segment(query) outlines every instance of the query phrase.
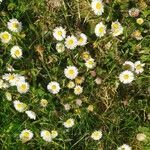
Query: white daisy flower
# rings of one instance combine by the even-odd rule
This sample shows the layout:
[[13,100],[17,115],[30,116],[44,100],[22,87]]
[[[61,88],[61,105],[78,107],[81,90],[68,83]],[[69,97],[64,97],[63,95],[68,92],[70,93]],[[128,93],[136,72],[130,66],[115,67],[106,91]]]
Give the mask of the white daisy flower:
[[64,107],[66,111],[70,110],[71,108],[70,104],[65,104]]
[[101,22],[97,24],[95,28],[95,33],[97,37],[103,37],[106,33],[106,26]]
[[59,93],[60,90],[60,86],[58,82],[53,81],[51,82],[47,85],[47,89],[53,94],[55,94]]
[[20,135],[20,138],[23,143],[27,142],[32,139],[34,134],[33,133],[32,131],[26,129],[22,131]]
[[51,132],[51,136],[52,138],[56,138],[58,136],[58,132],[56,130],[52,130]]
[[58,53],[61,53],[65,51],[65,47],[63,43],[57,43],[56,45],[56,49]]
[[15,32],[20,32],[22,29],[22,23],[18,21],[19,20],[12,18],[14,19],[10,19],[8,23],[7,21],[7,26],[10,31]]
[[122,83],[127,84],[131,83],[134,79],[134,75],[131,71],[125,70],[127,71],[123,71],[119,76],[119,79]]
[[67,48],[73,50],[71,49],[75,49],[78,43],[77,38],[76,37],[72,35],[73,36],[68,36],[65,40],[65,45]]
[[69,81],[69,83],[67,85],[68,88],[71,89],[75,87],[75,83],[73,81]]
[[11,86],[15,86],[13,85],[17,86],[19,83],[25,82],[25,77],[18,74],[15,74],[15,77],[13,81],[10,81]]
[[11,57],[15,59],[18,59],[22,57],[22,49],[18,46],[13,46],[10,51],[11,53]]
[[125,144],[124,144],[117,149],[118,150],[131,150],[131,147],[129,145]]
[[12,38],[12,35],[6,31],[5,32],[1,32],[0,35],[1,42],[7,44],[5,43],[9,43]]
[[96,63],[94,59],[92,58],[88,59],[85,63],[85,66],[90,69],[93,69],[96,65]]
[[143,72],[144,71],[143,66],[144,68],[145,64],[143,64],[139,61],[137,61],[134,63],[135,71],[138,75],[139,74]]
[[17,89],[19,93],[23,94],[28,92],[29,90],[29,84],[26,82],[19,82],[17,85]]
[[18,101],[20,100],[16,100],[13,102],[15,109],[19,112],[23,112],[27,109],[27,105],[25,103]]
[[98,132],[97,130],[95,131],[91,134],[91,138],[95,140],[100,140],[102,137],[102,132],[99,130]]
[[9,73],[8,74],[4,74],[2,77],[3,79],[9,82],[11,86],[14,86],[16,82],[16,74],[12,73],[13,74]]
[[93,11],[94,11],[95,14],[99,16],[100,14],[101,16],[104,11],[104,6],[102,2],[102,0],[92,0],[91,6]]
[[7,92],[6,91],[5,96],[8,101],[12,101],[12,97],[11,93]]
[[28,115],[29,118],[35,120],[36,119],[36,115],[35,112],[29,110],[24,112]]
[[47,130],[42,130],[41,132],[41,136],[43,139],[44,140],[47,142],[51,142],[52,141],[52,137],[51,133]]
[[134,71],[134,63],[130,61],[125,61],[124,65],[123,63],[123,68],[126,70]]
[[80,95],[83,91],[83,88],[81,86],[77,85],[76,87],[75,85],[74,92],[76,95]]
[[117,21],[113,22],[112,21],[111,29],[113,37],[114,36],[118,36],[122,34],[123,34],[123,28],[119,22]]
[[78,74],[78,69],[74,66],[67,66],[67,67],[64,71],[65,76],[69,79],[72,80],[76,78]]
[[71,128],[74,124],[74,119],[71,118],[69,119],[65,122],[62,124],[67,128]]
[[53,35],[56,40],[61,41],[66,37],[66,30],[64,28],[60,27],[56,27],[53,32]]
[[78,41],[78,45],[81,46],[85,46],[87,43],[87,36],[85,34],[81,33],[80,36],[79,40]]

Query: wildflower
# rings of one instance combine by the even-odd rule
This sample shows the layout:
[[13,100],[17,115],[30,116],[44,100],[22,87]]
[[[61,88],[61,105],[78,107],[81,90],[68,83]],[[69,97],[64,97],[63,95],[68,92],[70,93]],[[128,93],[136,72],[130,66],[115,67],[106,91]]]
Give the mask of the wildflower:
[[52,138],[56,138],[58,136],[58,132],[56,130],[52,130],[51,132],[51,136]]
[[78,99],[76,99],[76,105],[81,106],[82,106],[82,100]]
[[59,93],[60,90],[60,86],[58,82],[53,81],[51,82],[47,85],[47,89],[53,94],[55,94]]
[[20,32],[22,29],[22,23],[18,21],[19,20],[12,18],[14,19],[10,19],[8,23],[7,21],[7,26],[10,31],[15,32]]
[[127,71],[123,71],[119,76],[119,79],[122,83],[127,84],[131,83],[134,79],[134,75],[131,71],[125,70]]
[[71,35],[73,36],[68,36],[65,40],[65,45],[67,48],[73,50],[71,49],[75,49],[78,43],[78,42],[75,36]]
[[25,112],[28,116],[29,118],[35,120],[36,119],[36,115],[35,112],[29,110]]
[[87,36],[85,34],[81,33],[80,36],[79,41],[78,39],[78,44],[79,46],[83,46],[87,44]]
[[119,22],[117,21],[113,22],[112,21],[111,29],[113,37],[114,36],[118,36],[122,34],[123,34],[123,28]]
[[5,89],[9,87],[9,85],[5,82],[3,81],[5,80],[0,79],[0,89],[4,88]]
[[79,95],[83,92],[83,88],[79,85],[76,85],[74,89],[74,93],[77,95]]
[[20,100],[16,100],[13,102],[15,109],[19,112],[23,112],[27,109],[27,105],[25,103],[18,101]]
[[1,32],[0,35],[1,42],[5,44],[10,42],[11,38],[12,40],[12,35],[6,31],[5,32]]
[[138,30],[136,30],[130,35],[137,40],[141,40],[143,38],[140,31]]
[[126,70],[134,71],[134,63],[130,61],[125,61],[124,65],[123,63],[123,68]]
[[84,82],[85,78],[83,77],[76,77],[75,79],[75,83],[78,84],[82,84]]
[[93,132],[91,136],[92,139],[96,140],[100,140],[102,137],[102,132],[99,130],[98,132],[97,130]]
[[95,83],[99,85],[99,84],[103,83],[102,82],[101,78],[96,78],[95,81]]
[[69,83],[67,85],[68,88],[70,89],[74,88],[75,84],[73,81],[69,81]]
[[146,139],[146,135],[142,133],[138,133],[136,137],[137,140],[140,141],[144,141]]
[[139,61],[137,61],[134,63],[135,71],[138,75],[139,74],[143,72],[144,71],[143,66],[144,68],[145,64],[143,64]]
[[64,71],[65,76],[69,79],[72,80],[76,78],[78,74],[78,69],[74,66],[67,66],[67,67]]
[[12,67],[12,66],[8,64],[7,67],[7,71],[12,72],[16,70]]
[[27,93],[29,90],[29,84],[26,82],[20,82],[19,84],[18,82],[17,88],[18,92],[22,94]]
[[23,143],[27,142],[32,139],[34,134],[33,133],[32,131],[26,129],[22,131],[20,135],[20,138]]
[[101,21],[100,23],[96,25],[95,29],[95,33],[97,37],[103,37],[106,33],[106,27]]
[[94,59],[92,58],[88,59],[85,63],[86,67],[90,69],[93,69],[96,65],[96,63]]
[[65,122],[62,124],[67,128],[71,128],[74,124],[74,119],[71,118],[69,119]]
[[58,53],[61,53],[65,51],[65,47],[63,43],[57,43],[56,45],[56,49]]
[[46,107],[48,105],[48,101],[45,99],[41,99],[40,104],[42,107]]
[[51,133],[47,130],[42,130],[41,132],[41,136],[43,139],[44,140],[47,142],[51,142],[52,141],[52,137]]
[[91,58],[90,53],[86,51],[87,52],[83,52],[82,54],[82,58],[86,61]]
[[66,111],[70,110],[70,108],[71,108],[69,104],[65,104],[64,107]]
[[129,15],[132,17],[138,17],[140,12],[139,9],[135,8],[131,8],[129,11]]
[[144,21],[143,18],[139,18],[136,20],[137,24],[141,25],[142,24],[143,24]]
[[117,149],[118,150],[131,150],[131,147],[129,145],[125,144],[124,144]]
[[61,41],[66,37],[66,30],[64,28],[60,27],[56,27],[53,32],[53,35],[56,40]]
[[8,101],[12,101],[12,97],[11,93],[7,92],[6,91],[5,96]]
[[94,109],[94,106],[93,105],[89,105],[87,108],[87,109],[90,113],[91,110],[91,113]]
[[100,14],[101,16],[104,11],[104,6],[102,2],[102,0],[92,0],[91,6],[93,11],[94,11],[95,14],[99,16]]
[[15,58],[13,59],[18,59],[22,57],[22,49],[18,46],[13,46],[10,51],[11,53],[11,57]]

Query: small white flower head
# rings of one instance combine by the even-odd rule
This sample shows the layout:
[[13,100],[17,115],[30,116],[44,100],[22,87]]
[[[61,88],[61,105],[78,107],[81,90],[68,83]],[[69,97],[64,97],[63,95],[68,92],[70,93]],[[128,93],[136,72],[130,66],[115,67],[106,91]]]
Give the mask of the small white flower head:
[[76,105],[81,106],[82,106],[82,100],[78,99],[76,99]]
[[4,74],[2,77],[2,79],[6,80],[7,81],[11,84],[11,86],[15,85],[15,82],[16,74],[12,73],[14,74],[9,73],[8,74]]
[[134,63],[130,61],[125,61],[124,65],[123,63],[123,68],[126,70],[134,71]]
[[146,139],[146,135],[142,133],[138,133],[140,134],[137,134],[136,139],[139,141],[144,141]]
[[60,86],[58,82],[53,81],[51,82],[47,85],[47,89],[53,94],[55,94],[59,93],[60,90]]
[[97,130],[95,131],[91,134],[91,138],[95,140],[100,140],[102,137],[102,132],[99,130],[98,132]]
[[89,69],[93,69],[96,65],[96,63],[94,59],[92,58],[88,59],[85,63],[85,66]]
[[68,49],[72,49],[71,50],[76,48],[78,43],[77,38],[76,37],[72,35],[73,36],[68,36],[65,40],[65,45]]
[[35,120],[36,119],[36,115],[35,112],[29,110],[24,112],[28,115],[29,118]]
[[42,130],[41,132],[41,136],[43,139],[44,140],[47,142],[51,142],[52,141],[52,137],[51,133],[47,130]]
[[106,26],[101,22],[97,24],[95,28],[95,33],[97,37],[103,37],[106,33]]
[[11,57],[15,59],[18,59],[22,57],[22,49],[18,46],[13,46],[10,51],[11,53]]
[[118,36],[122,34],[123,34],[123,28],[121,24],[117,21],[113,22],[112,21],[111,29],[113,37],[114,36]]
[[74,66],[67,66],[67,67],[64,71],[65,76],[69,79],[72,80],[76,78],[78,74],[78,69]]
[[18,21],[19,20],[12,18],[14,19],[10,19],[8,23],[7,21],[7,26],[10,31],[15,32],[20,32],[22,29],[22,23]]
[[129,11],[129,15],[132,17],[138,17],[139,16],[140,10],[136,8],[131,8]]
[[69,83],[67,85],[68,88],[71,89],[75,87],[75,83],[73,81],[69,81]]
[[12,97],[11,93],[7,92],[6,91],[5,96],[8,101],[12,101]]
[[48,103],[49,102],[45,99],[41,99],[40,104],[42,107],[47,107]]
[[144,70],[144,68],[142,68],[146,65],[144,64],[143,64],[139,61],[137,61],[134,63],[135,71],[138,75],[139,74],[143,72]]
[[64,28],[60,27],[56,27],[53,32],[53,35],[56,40],[61,41],[66,37],[66,30]]
[[17,89],[19,93],[23,94],[28,92],[29,90],[29,84],[26,82],[19,82],[17,85]]
[[129,145],[125,144],[124,144],[117,149],[118,150],[131,150],[131,147]]
[[25,143],[29,141],[33,138],[33,134],[34,135],[32,131],[26,129],[22,131],[20,135],[19,135],[22,142]]
[[80,36],[79,40],[78,41],[78,46],[85,46],[87,43],[87,36],[85,34],[81,33]]
[[65,51],[65,47],[63,43],[57,43],[56,45],[56,49],[58,53],[61,53]]
[[87,109],[89,112],[93,112],[94,108],[94,106],[93,105],[89,105],[87,108]]
[[74,89],[74,93],[77,95],[79,95],[83,92],[83,88],[79,85],[76,85]]
[[127,71],[123,71],[119,76],[119,79],[122,83],[127,84],[131,83],[134,79],[134,75],[131,71],[125,70]]
[[67,128],[72,128],[70,127],[74,126],[74,119],[71,118],[69,119],[65,122],[62,124]]
[[91,6],[93,11],[94,11],[95,14],[99,16],[103,14],[102,13],[104,12],[104,6],[102,2],[102,0],[92,0]]
[[51,136],[52,138],[56,138],[58,136],[58,132],[56,130],[52,130],[51,132]]
[[9,87],[9,84],[5,82],[3,81],[5,80],[0,79],[0,89],[4,88],[5,89]]
[[102,79],[98,77],[95,79],[95,83],[99,85],[102,83]]
[[66,111],[70,110],[71,108],[69,104],[65,104],[64,107]]
[[16,100],[13,102],[15,109],[19,112],[23,112],[27,109],[27,105],[25,103],[18,101],[20,100]]
[[12,35],[6,31],[5,32],[1,32],[0,35],[1,42],[5,44],[10,42],[11,38],[12,40]]

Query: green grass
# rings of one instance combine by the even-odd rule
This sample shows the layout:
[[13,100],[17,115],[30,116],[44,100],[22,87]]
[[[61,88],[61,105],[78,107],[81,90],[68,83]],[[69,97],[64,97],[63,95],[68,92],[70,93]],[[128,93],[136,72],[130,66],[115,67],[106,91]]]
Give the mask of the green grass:
[[[32,149],[43,150],[97,150],[115,150],[120,146],[125,143],[131,146],[133,150],[150,150],[149,141],[144,142],[140,142],[136,140],[137,133],[142,132],[150,139],[149,128],[150,121],[147,116],[150,111],[149,95],[150,91],[149,83],[150,79],[149,72],[149,45],[150,41],[148,32],[150,25],[150,11],[148,8],[149,3],[148,0],[127,0],[123,1],[117,0],[111,0],[105,1],[105,10],[103,15],[99,17],[92,12],[90,5],[90,0],[51,0],[47,1],[41,0],[4,0],[0,5],[0,32],[7,30],[6,24],[10,18],[16,18],[23,23],[23,30],[19,35],[13,34],[14,38],[10,45],[5,45],[0,42],[0,77],[7,72],[6,67],[8,63],[16,69],[16,73],[26,76],[30,86],[30,91],[26,94],[19,94],[14,87],[6,89],[0,89],[0,149],[5,150],[28,150]],[[86,34],[88,38],[88,44],[84,47],[80,47],[74,50],[59,54],[55,49],[56,41],[53,37],[53,29],[57,26],[65,27],[67,31],[67,35],[82,32]],[[134,62],[139,60],[145,64],[144,72],[138,76],[130,85],[125,85],[120,82],[118,78],[119,74],[123,71],[122,64],[127,60]],[[75,65],[79,70],[79,75],[84,77],[85,81],[82,85],[84,90],[80,96],[76,96],[73,91],[65,87],[68,82],[63,73],[64,69],[69,65]],[[102,38],[96,38],[94,33],[95,25],[102,19],[110,30],[111,22],[117,20],[124,26],[124,34],[115,38],[108,33]],[[37,115],[37,119],[34,121],[30,120],[25,113],[20,113],[15,110],[12,101],[8,101],[5,96],[5,92],[9,92],[13,95],[13,100],[19,100],[26,103],[30,109],[34,111]],[[92,76],[85,66],[81,56],[84,51],[89,51],[91,55],[95,60],[97,64],[93,70],[96,71],[96,77]],[[51,130],[56,129],[58,132],[58,136],[53,142],[49,143],[45,142],[40,136],[40,130],[45,129]],[[47,83],[53,80],[58,81],[63,88],[59,94],[55,95],[50,94],[46,89]],[[20,45],[23,50],[23,57],[19,60],[14,60],[10,55],[10,48],[16,44]],[[136,22],[136,18],[129,17],[128,12],[133,6],[140,9],[140,17],[144,19],[144,24],[140,26]],[[19,140],[19,134],[26,128],[34,132],[34,137],[28,142],[24,144]],[[98,129],[102,130],[103,135],[102,139],[98,141],[94,141],[90,136],[93,131]],[[70,129],[66,130],[62,124],[67,118],[75,118],[75,125]],[[138,41],[130,35],[136,30],[140,30],[144,39]],[[44,98],[48,100],[48,105],[45,109],[40,106],[40,100]],[[43,57],[43,61],[37,50],[37,44],[44,48]],[[63,104],[70,103],[72,107],[70,111],[65,110]],[[78,98],[82,100],[82,106],[78,107],[74,101]],[[97,76],[101,78],[102,82],[99,86],[94,81]],[[87,107],[91,104],[95,107],[93,112],[88,112]],[[108,49],[104,47],[109,41],[113,45]],[[146,8],[144,4],[148,4]]]

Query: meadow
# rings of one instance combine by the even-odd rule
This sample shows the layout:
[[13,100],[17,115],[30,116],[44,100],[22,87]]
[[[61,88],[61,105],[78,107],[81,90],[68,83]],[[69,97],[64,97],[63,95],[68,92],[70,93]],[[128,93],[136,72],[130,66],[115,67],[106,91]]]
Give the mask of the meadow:
[[149,0],[29,0],[0,0],[0,149],[3,150],[150,150],[150,79],[149,69],[150,59],[150,17]]

